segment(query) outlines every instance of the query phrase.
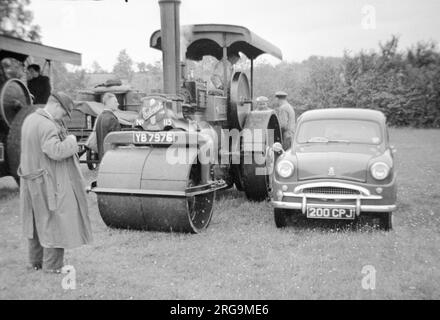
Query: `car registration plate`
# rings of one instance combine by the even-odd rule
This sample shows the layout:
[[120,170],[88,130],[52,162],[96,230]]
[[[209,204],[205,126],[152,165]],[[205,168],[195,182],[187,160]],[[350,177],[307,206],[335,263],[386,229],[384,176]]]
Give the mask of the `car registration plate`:
[[0,145],[0,162],[4,162],[4,146],[1,142]]
[[307,210],[307,218],[318,219],[348,219],[350,220],[354,219],[355,215],[355,209],[335,208],[330,208],[312,207],[308,207]]
[[133,142],[136,143],[143,143],[164,144],[171,144],[177,141],[177,135],[173,132],[136,132],[134,133],[133,134]]

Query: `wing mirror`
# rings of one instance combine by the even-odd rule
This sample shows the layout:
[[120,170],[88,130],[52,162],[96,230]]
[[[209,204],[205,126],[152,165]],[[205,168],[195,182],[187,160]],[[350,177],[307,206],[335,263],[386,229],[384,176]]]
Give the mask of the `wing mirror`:
[[273,147],[273,151],[277,153],[281,153],[281,154],[285,152],[281,144],[282,143],[277,142],[275,144],[274,142],[272,149]]

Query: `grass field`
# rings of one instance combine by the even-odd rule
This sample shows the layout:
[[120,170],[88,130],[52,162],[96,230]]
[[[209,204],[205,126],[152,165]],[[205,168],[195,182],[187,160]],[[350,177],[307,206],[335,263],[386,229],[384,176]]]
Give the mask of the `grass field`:
[[[101,219],[97,207],[95,194],[88,195],[94,238],[93,245],[67,251],[66,263],[75,266],[77,286],[76,290],[64,290],[61,286],[62,275],[52,275],[26,270],[27,242],[22,238],[19,211],[18,190],[11,178],[0,178],[0,299],[329,299],[440,299],[440,130],[392,129],[391,139],[397,150],[398,184],[398,210],[395,214],[393,231],[385,232],[365,227],[359,230],[341,229],[334,226],[310,223],[293,226],[281,231],[275,227],[272,209],[268,203],[249,203],[241,193],[231,190],[219,195],[211,225],[205,233],[194,235],[113,230],[106,227]],[[376,271],[376,290],[362,289],[362,267],[372,265]],[[94,176],[84,168],[87,180],[91,181]]]

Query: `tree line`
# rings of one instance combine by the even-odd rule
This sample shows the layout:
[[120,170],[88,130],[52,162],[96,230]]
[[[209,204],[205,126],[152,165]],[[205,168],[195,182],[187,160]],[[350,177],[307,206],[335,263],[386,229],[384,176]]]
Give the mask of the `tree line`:
[[259,64],[255,70],[255,92],[260,95],[272,96],[278,90],[285,90],[289,95],[289,100],[298,113],[313,109],[341,107],[352,108],[366,108],[378,110],[384,112],[390,125],[432,128],[440,128],[440,53],[435,43],[431,42],[419,42],[406,50],[400,51],[398,47],[399,39],[393,36],[390,40],[380,44],[378,50],[367,52],[363,51],[352,55],[345,53],[342,58],[312,57],[300,63],[281,63],[275,66],[267,63]]
[[[288,92],[288,99],[298,114],[310,109],[339,107],[354,108],[369,108],[384,112],[390,125],[432,128],[440,128],[440,51],[434,42],[420,42],[405,50],[398,50],[399,39],[394,36],[389,40],[379,44],[378,50],[364,51],[353,54],[346,53],[340,58],[313,56],[302,62],[284,62],[274,65],[263,61],[256,64],[254,80],[254,96],[265,95],[272,98],[276,91],[281,90]],[[32,13],[26,8],[29,4],[30,0],[0,0],[0,33],[39,42],[41,38],[39,26],[32,24]],[[76,90],[88,88],[88,72],[82,68],[70,73],[62,63],[53,63],[53,82],[56,90],[63,90],[74,95]],[[115,77],[131,81],[135,72],[135,66],[139,72],[154,75],[158,80],[162,73],[161,63],[147,64],[143,62],[135,63],[124,49],[120,51],[112,71]],[[209,76],[210,71],[215,64],[214,58],[209,58],[200,66],[192,62],[188,62],[188,67],[205,78]],[[14,63],[10,61],[2,61],[3,68],[9,68],[16,77],[20,73],[14,69]],[[92,66],[92,72],[99,73],[105,72],[96,60]],[[240,67],[245,69],[249,66],[241,60]],[[15,65],[16,69],[22,66]]]

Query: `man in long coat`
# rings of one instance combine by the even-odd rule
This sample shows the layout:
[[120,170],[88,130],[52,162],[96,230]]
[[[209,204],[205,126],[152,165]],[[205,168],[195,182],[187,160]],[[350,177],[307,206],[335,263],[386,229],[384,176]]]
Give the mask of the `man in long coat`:
[[295,113],[294,109],[287,100],[287,93],[282,91],[278,91],[275,95],[278,101],[278,106],[275,110],[278,117],[282,133],[283,139],[283,148],[286,150],[291,147],[292,141],[294,134],[296,122]]
[[59,273],[63,267],[64,249],[71,249],[89,243],[92,239],[88,208],[82,175],[77,156],[78,147],[75,136],[66,134],[66,130],[61,124],[64,117],[69,116],[73,106],[73,101],[65,94],[61,92],[52,94],[44,108],[38,109],[27,117],[22,125],[21,161],[18,173],[20,177],[20,207],[22,215],[24,236],[29,239],[29,259],[32,268],[36,270],[41,268],[45,271]]

